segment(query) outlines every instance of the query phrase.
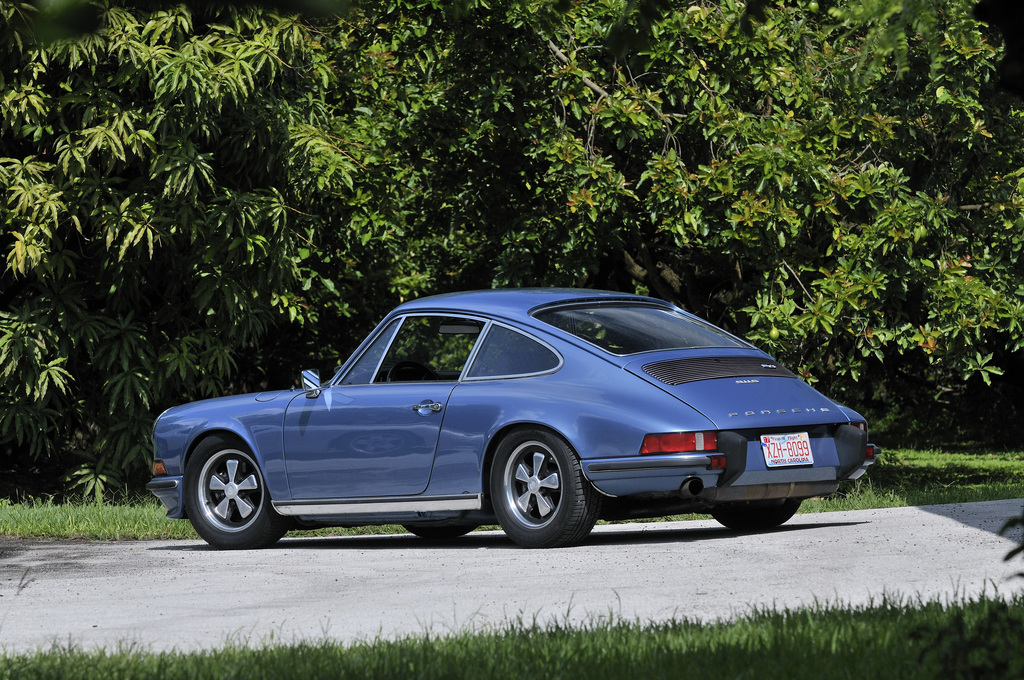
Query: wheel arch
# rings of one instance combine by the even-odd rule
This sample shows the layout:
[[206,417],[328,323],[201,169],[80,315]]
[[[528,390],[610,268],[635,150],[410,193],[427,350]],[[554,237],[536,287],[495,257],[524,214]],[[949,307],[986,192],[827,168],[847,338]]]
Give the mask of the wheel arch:
[[244,437],[230,430],[212,429],[197,437],[190,443],[183,480],[184,516],[189,519],[197,533],[212,546],[222,549],[244,549],[265,547],[275,542],[291,528],[293,520],[278,514],[273,508],[271,492],[266,483],[266,475],[252,445],[246,442]]
[[526,422],[502,429],[488,448],[488,479],[486,501],[505,534],[514,542],[525,548],[550,548],[576,545],[586,538],[600,515],[603,496],[583,474],[581,456],[570,439],[548,425]]
[[227,441],[236,443],[253,455],[262,472],[265,466],[258,449],[253,443],[240,434],[228,428],[214,428],[200,433],[191,440],[183,456],[181,465],[183,472],[197,448],[206,441],[215,437],[219,437]]
[[[491,470],[496,452],[502,441],[514,432],[522,430],[539,430],[544,431],[565,441],[575,458],[582,464],[582,459],[577,448],[573,443],[572,439],[548,424],[532,421],[520,421],[505,424],[492,435],[486,447],[480,471],[481,477],[481,487],[484,492],[485,501],[490,504],[490,487],[489,482]],[[584,475],[586,482],[592,485]]]

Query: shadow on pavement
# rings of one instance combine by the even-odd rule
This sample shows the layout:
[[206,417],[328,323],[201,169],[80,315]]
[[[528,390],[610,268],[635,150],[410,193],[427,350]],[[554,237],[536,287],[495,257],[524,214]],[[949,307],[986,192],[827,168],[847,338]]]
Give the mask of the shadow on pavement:
[[1017,499],[1009,500],[989,501],[977,503],[961,503],[944,505],[920,506],[919,509],[928,513],[952,519],[966,526],[998,535],[1002,535],[1017,542],[1022,541],[1022,535],[1020,527],[1002,534],[1002,530],[1008,520],[1020,517],[1024,501]]
[[[498,531],[480,531],[450,540],[428,540],[408,534],[285,538],[265,550],[293,550],[324,549],[411,550],[415,549],[432,550],[524,550]],[[627,525],[604,525],[589,535],[583,546],[618,545],[648,545],[652,544],[706,542],[710,540],[727,540],[752,533],[770,534],[794,532],[805,532],[866,523],[864,522],[846,522],[785,525],[770,531],[760,532],[739,532],[717,527],[702,527],[672,526],[645,525],[642,529]],[[159,545],[148,549],[155,551],[217,551],[207,544],[190,542],[186,545]]]

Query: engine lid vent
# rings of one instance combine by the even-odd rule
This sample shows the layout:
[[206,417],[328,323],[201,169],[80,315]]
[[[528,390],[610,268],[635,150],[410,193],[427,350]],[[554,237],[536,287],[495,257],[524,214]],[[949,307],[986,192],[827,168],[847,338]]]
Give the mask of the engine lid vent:
[[641,367],[644,372],[658,381],[671,386],[703,380],[727,378],[760,377],[779,377],[796,379],[798,376],[788,369],[771,360],[757,357],[701,357],[677,359],[647,364]]

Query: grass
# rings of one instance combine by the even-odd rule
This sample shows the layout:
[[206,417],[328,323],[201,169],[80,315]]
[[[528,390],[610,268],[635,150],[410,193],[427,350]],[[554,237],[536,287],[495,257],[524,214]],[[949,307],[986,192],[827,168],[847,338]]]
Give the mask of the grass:
[[163,509],[155,499],[126,504],[64,503],[36,499],[27,502],[10,504],[0,501],[0,536],[15,536],[33,538],[85,538],[97,540],[190,539],[198,538],[189,523],[167,520]]
[[28,655],[0,656],[0,680],[89,680],[96,678],[166,679],[275,678],[445,679],[510,678],[678,678],[683,677],[780,679],[825,678],[1024,678],[1024,595],[1006,601],[987,594],[974,600],[946,603],[891,600],[860,607],[819,606],[791,611],[761,610],[730,623],[705,624],[684,619],[660,623],[601,621],[582,627],[510,623],[491,631],[416,636],[394,641],[380,640],[344,645],[326,639],[281,646],[269,642],[255,647],[239,643],[208,651],[155,653],[129,646],[114,650],[83,651],[59,646]]
[[813,499],[803,504],[801,512],[815,512],[945,504],[1024,498],[1024,453],[991,451],[961,452],[934,450],[895,449],[885,452],[861,479],[843,485],[837,493],[827,498]]
[[[167,520],[163,507],[154,499],[137,500],[128,504],[98,504],[83,502],[56,503],[49,499],[36,499],[21,503],[11,503],[0,500],[0,536],[48,539],[127,540],[199,540],[189,521]],[[290,536],[326,536],[380,534],[391,534],[405,531],[401,526],[383,525],[350,529],[336,528],[314,531],[295,531]]]
[[[899,449],[885,452],[860,480],[843,484],[838,492],[832,496],[805,501],[800,512],[818,512],[971,502],[1024,497],[1024,453],[983,451],[971,453],[930,450]],[[104,540],[198,539],[188,522],[167,520],[161,507],[152,497],[125,503],[98,505],[94,503],[56,503],[45,498],[16,503],[0,500],[0,536]],[[298,532],[294,535],[338,535],[395,533],[403,531],[400,526],[384,526]],[[668,517],[673,520],[692,519],[694,515]]]

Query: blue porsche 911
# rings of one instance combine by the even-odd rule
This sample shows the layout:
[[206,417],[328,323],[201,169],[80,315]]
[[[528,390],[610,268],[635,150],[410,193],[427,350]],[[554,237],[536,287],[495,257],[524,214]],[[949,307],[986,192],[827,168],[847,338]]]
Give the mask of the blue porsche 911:
[[709,513],[726,527],[747,531],[774,528],[792,517],[803,499],[835,492],[840,481],[860,477],[878,454],[860,414],[823,396],[758,348],[668,303],[642,296],[590,290],[524,289],[468,292],[430,297],[403,304],[390,313],[333,376],[323,382],[314,370],[303,372],[302,388],[205,400],[169,409],[155,422],[155,477],[147,486],[166,506],[168,518],[189,519],[200,536],[215,547],[229,549],[267,547],[293,528],[398,524],[427,539],[453,539],[483,524],[498,523],[511,540],[525,547],[564,547],[584,540],[598,519],[642,518],[694,512]]

